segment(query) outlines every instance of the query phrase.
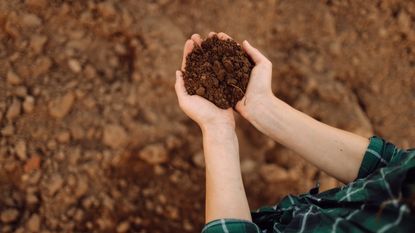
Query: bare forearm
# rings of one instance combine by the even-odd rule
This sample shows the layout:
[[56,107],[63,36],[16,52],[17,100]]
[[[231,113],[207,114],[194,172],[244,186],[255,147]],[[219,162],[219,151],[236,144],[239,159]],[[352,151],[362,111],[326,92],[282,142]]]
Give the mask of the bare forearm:
[[314,119],[298,111],[273,96],[259,107],[258,106],[256,115],[261,117],[252,117],[251,121],[258,129],[280,143],[295,151],[305,159],[331,175],[344,182],[350,182],[356,178],[365,151],[369,142],[367,138],[329,126]]
[[250,212],[245,193],[240,170],[238,142],[234,129],[229,129],[225,127],[208,128],[202,128],[203,134],[203,141],[205,157],[206,171],[206,222],[223,218],[230,218],[251,220]]

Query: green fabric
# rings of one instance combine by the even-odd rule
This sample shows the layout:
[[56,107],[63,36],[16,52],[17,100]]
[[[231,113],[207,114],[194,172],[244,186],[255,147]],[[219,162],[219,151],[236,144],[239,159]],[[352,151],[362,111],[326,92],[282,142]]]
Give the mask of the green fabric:
[[400,150],[392,144],[378,137],[372,137],[364,158],[356,180],[344,186],[324,192],[318,194],[318,187],[314,188],[308,193],[297,196],[289,195],[278,204],[271,207],[263,207],[252,213],[253,222],[231,219],[220,219],[207,224],[201,232],[206,233],[251,233],[306,232],[331,232],[335,233],[352,232],[415,232],[415,219],[408,206],[401,201],[415,194],[415,150]]

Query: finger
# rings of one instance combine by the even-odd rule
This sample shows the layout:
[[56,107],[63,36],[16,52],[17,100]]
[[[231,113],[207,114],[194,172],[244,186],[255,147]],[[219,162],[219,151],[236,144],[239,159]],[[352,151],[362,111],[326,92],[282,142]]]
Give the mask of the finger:
[[259,50],[250,45],[248,41],[245,40],[243,43],[243,47],[248,54],[253,60],[257,65],[263,63],[271,63]]
[[175,90],[178,97],[179,101],[185,97],[189,95],[188,94],[185,88],[184,84],[183,75],[181,71],[176,71],[176,77]]
[[187,40],[184,46],[183,54],[183,58],[182,63],[181,70],[184,70],[185,68],[186,62],[186,58],[189,53],[193,50],[194,46],[194,41],[189,39],[190,40]]
[[226,40],[232,40],[232,38],[228,35],[222,32],[221,32],[217,34],[219,39]]
[[214,36],[215,34],[216,36],[216,32],[209,32],[208,36],[209,38]]
[[200,35],[198,34],[193,34],[191,37],[191,38],[197,45],[201,46],[202,41],[203,41]]

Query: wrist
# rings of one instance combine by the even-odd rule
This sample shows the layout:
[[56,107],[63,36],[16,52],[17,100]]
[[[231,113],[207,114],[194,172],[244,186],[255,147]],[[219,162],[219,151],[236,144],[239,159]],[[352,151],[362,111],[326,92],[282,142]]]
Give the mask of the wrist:
[[211,141],[215,141],[219,143],[222,143],[229,140],[233,140],[236,136],[235,127],[234,125],[224,124],[219,124],[214,123],[216,124],[206,124],[202,126],[201,125],[201,129],[204,140]]
[[287,124],[287,116],[292,114],[292,107],[287,104],[274,96],[269,97],[265,98],[260,102],[256,103],[249,111],[248,109],[248,114],[244,117],[259,130],[266,135],[270,136],[270,132],[274,129],[284,127],[280,124]]
[[252,123],[261,120],[264,113],[270,109],[272,109],[276,103],[275,103],[278,99],[272,94],[268,95],[266,95],[259,97],[245,97],[247,98],[245,102],[244,101],[243,106],[240,112],[242,116],[250,122]]

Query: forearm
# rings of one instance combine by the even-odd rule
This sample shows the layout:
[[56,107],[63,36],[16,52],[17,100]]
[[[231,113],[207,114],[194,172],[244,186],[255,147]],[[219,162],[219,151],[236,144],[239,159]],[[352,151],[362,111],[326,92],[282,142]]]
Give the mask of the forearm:
[[251,220],[250,211],[244,189],[240,168],[238,142],[234,129],[225,127],[202,128],[203,136],[203,143],[205,156],[206,172],[206,222],[223,218],[230,218]]
[[332,127],[318,121],[296,110],[277,98],[274,97],[269,99],[256,109],[255,115],[261,117],[254,117],[250,120],[257,128],[275,140],[298,153],[305,159],[329,174],[344,182],[350,182],[356,178],[363,158],[364,153],[369,143],[368,139],[349,132]]

